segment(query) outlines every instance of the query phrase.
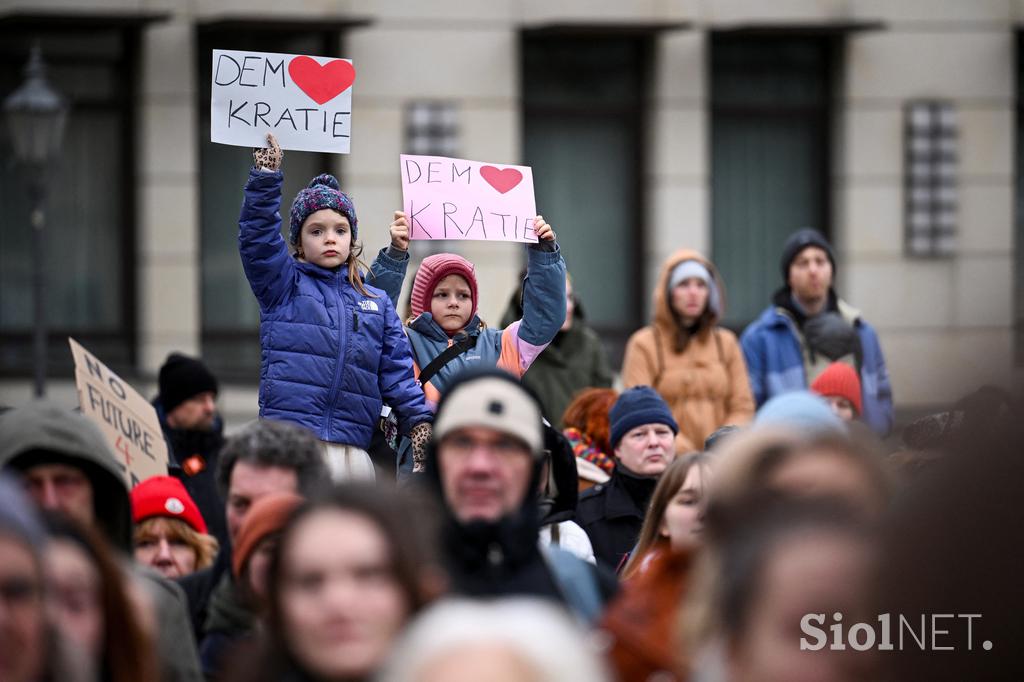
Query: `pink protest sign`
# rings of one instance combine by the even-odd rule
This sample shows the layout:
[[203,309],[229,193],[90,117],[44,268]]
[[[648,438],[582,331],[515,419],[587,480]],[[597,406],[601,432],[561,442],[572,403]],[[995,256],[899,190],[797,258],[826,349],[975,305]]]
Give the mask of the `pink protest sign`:
[[431,156],[400,155],[404,209],[410,221],[410,239],[429,240],[435,239],[538,242],[532,223],[536,213],[532,173],[531,167],[484,163],[470,160]]

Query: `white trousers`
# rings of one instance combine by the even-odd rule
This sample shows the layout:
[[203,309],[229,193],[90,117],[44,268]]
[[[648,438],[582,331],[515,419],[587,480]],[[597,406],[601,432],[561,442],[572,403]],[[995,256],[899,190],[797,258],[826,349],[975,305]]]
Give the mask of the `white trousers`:
[[333,482],[348,481],[375,481],[375,472],[371,459],[366,451],[354,446],[321,441],[325,449],[325,459]]

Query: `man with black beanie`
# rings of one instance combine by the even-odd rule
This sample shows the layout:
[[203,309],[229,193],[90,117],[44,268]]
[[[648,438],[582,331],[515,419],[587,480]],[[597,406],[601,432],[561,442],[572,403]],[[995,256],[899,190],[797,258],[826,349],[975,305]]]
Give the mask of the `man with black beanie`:
[[152,402],[156,410],[168,444],[169,456],[168,467],[170,474],[180,479],[199,508],[210,532],[223,547],[229,540],[224,514],[224,502],[219,495],[215,478],[218,456],[224,441],[222,421],[215,408],[219,382],[202,361],[175,352],[168,356],[158,375],[159,394]]
[[784,285],[773,295],[772,304],[742,333],[741,342],[753,393],[758,407],[776,395],[790,391],[805,389],[834,361],[848,362],[859,373],[862,387],[863,420],[879,435],[884,436],[891,430],[893,419],[892,390],[885,361],[876,332],[863,318],[860,312],[838,297],[833,287],[836,268],[834,251],[823,235],[812,229],[802,229],[791,235],[784,244],[780,265]]

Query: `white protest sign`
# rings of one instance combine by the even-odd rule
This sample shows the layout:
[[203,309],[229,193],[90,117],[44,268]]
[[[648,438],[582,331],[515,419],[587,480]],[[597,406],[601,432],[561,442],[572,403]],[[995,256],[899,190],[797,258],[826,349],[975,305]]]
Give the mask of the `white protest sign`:
[[82,413],[97,424],[109,442],[128,485],[132,487],[152,476],[167,475],[168,454],[162,430],[154,407],[127,383],[69,336],[69,342],[74,359],[76,384]]
[[319,152],[346,153],[350,152],[352,87],[356,74],[351,60],[300,55],[222,50],[213,50],[211,89],[211,140],[218,143],[251,147],[266,147],[266,132],[273,133],[283,149]]
[[411,239],[424,240],[435,239],[538,242],[533,223],[536,212],[532,172],[531,167],[492,164],[462,159],[432,156],[400,155],[404,210],[408,216]]

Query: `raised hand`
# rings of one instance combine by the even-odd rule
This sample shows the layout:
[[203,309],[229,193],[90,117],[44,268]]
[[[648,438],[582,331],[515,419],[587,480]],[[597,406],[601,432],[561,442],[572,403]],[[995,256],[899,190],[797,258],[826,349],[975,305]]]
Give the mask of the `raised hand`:
[[280,169],[283,159],[283,152],[273,134],[268,132],[267,137],[268,147],[264,148],[253,148],[253,152],[254,166],[258,168],[264,168],[269,170],[276,171]]
[[413,455],[413,472],[418,473],[425,470],[426,450],[432,434],[432,424],[425,422],[418,424],[411,429],[409,437],[412,445]]
[[534,230],[539,240],[550,241],[555,241],[556,237],[555,233],[549,224],[544,220],[543,216],[539,215],[534,218]]
[[397,249],[404,251],[408,250],[410,239],[410,227],[405,213],[401,211],[394,211],[394,219],[389,228],[391,240],[391,246]]

